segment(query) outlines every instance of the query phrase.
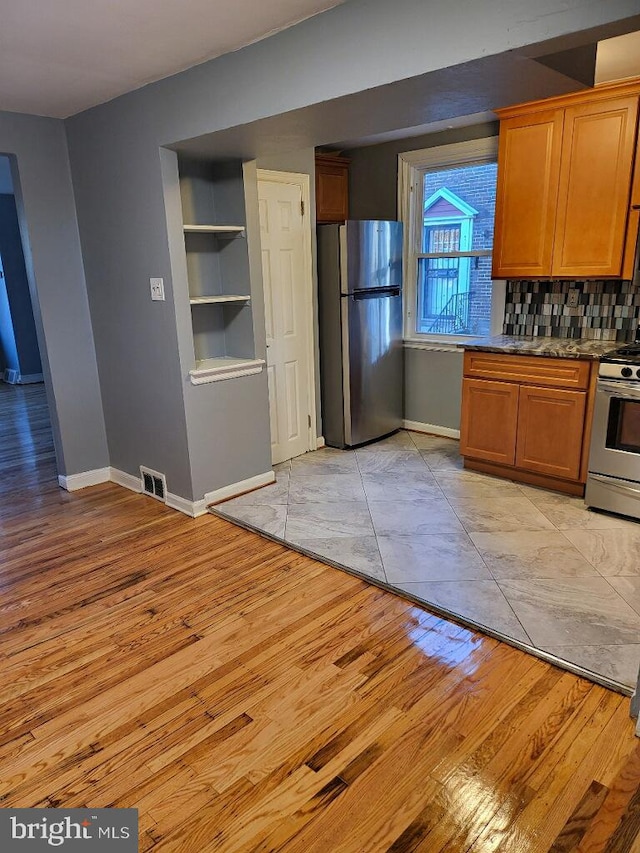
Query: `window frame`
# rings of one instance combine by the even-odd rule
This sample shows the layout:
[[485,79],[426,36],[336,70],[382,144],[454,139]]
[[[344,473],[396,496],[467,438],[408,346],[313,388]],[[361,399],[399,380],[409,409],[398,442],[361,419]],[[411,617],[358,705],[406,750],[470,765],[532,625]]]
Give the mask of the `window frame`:
[[[443,350],[458,350],[457,344],[478,336],[423,333],[416,331],[416,323],[418,304],[417,284],[418,258],[441,257],[441,253],[424,253],[415,251],[415,247],[421,247],[422,215],[418,215],[418,208],[423,206],[423,178],[426,171],[497,162],[498,148],[498,136],[492,136],[479,139],[405,152],[398,154],[398,208],[403,224],[403,294],[404,340],[406,345],[419,348]],[[492,288],[490,334],[500,334],[503,328],[506,285],[505,281],[493,279]],[[466,257],[491,256],[489,249],[451,253],[451,257]]]

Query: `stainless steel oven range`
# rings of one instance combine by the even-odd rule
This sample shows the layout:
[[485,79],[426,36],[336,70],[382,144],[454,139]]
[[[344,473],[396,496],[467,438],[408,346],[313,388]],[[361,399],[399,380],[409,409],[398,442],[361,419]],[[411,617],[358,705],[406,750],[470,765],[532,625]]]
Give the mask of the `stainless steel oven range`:
[[589,506],[640,519],[640,341],[623,346],[603,356],[600,363],[594,411],[588,475],[584,502]]

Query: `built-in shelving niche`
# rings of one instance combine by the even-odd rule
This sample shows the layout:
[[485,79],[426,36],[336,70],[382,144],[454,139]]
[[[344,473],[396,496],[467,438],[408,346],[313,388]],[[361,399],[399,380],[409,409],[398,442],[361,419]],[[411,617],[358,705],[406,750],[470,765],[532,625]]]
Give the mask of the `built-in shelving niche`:
[[180,189],[195,359],[195,366],[190,372],[192,383],[198,384],[258,372],[264,363],[255,359],[248,255],[245,228],[244,190],[242,164],[238,162],[214,163],[207,161],[179,158]]

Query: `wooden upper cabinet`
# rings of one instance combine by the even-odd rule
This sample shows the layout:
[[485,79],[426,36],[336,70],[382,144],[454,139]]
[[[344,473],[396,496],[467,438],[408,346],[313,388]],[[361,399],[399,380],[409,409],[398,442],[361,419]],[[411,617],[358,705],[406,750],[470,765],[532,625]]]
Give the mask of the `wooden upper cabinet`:
[[623,262],[622,279],[633,280],[636,267],[638,238],[640,226],[640,131],[636,148],[634,172],[632,183],[630,207]]
[[317,154],[315,159],[316,181],[316,224],[322,224],[342,222],[349,218],[348,199],[348,175],[349,159],[338,156]]
[[638,103],[637,96],[570,107],[565,111],[561,172],[559,184],[555,247],[551,274],[558,277],[607,276],[621,276],[635,150]]
[[637,142],[639,79],[623,84],[604,86],[579,93],[496,111],[501,118],[493,270],[493,278],[631,278],[639,218],[632,210],[631,193]]
[[560,109],[513,118],[503,121],[500,128],[494,249],[493,256],[493,278],[537,277],[549,275],[551,268],[562,141],[563,113]]

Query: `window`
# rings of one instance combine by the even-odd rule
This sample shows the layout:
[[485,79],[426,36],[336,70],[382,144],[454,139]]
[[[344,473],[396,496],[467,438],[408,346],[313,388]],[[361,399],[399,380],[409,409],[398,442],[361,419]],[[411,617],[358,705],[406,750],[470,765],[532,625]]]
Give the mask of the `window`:
[[457,337],[487,335],[501,331],[504,302],[504,285],[491,280],[491,255],[493,239],[497,166],[497,139],[491,138],[401,154],[399,160],[399,204],[405,229],[405,337],[414,340],[455,342]]

